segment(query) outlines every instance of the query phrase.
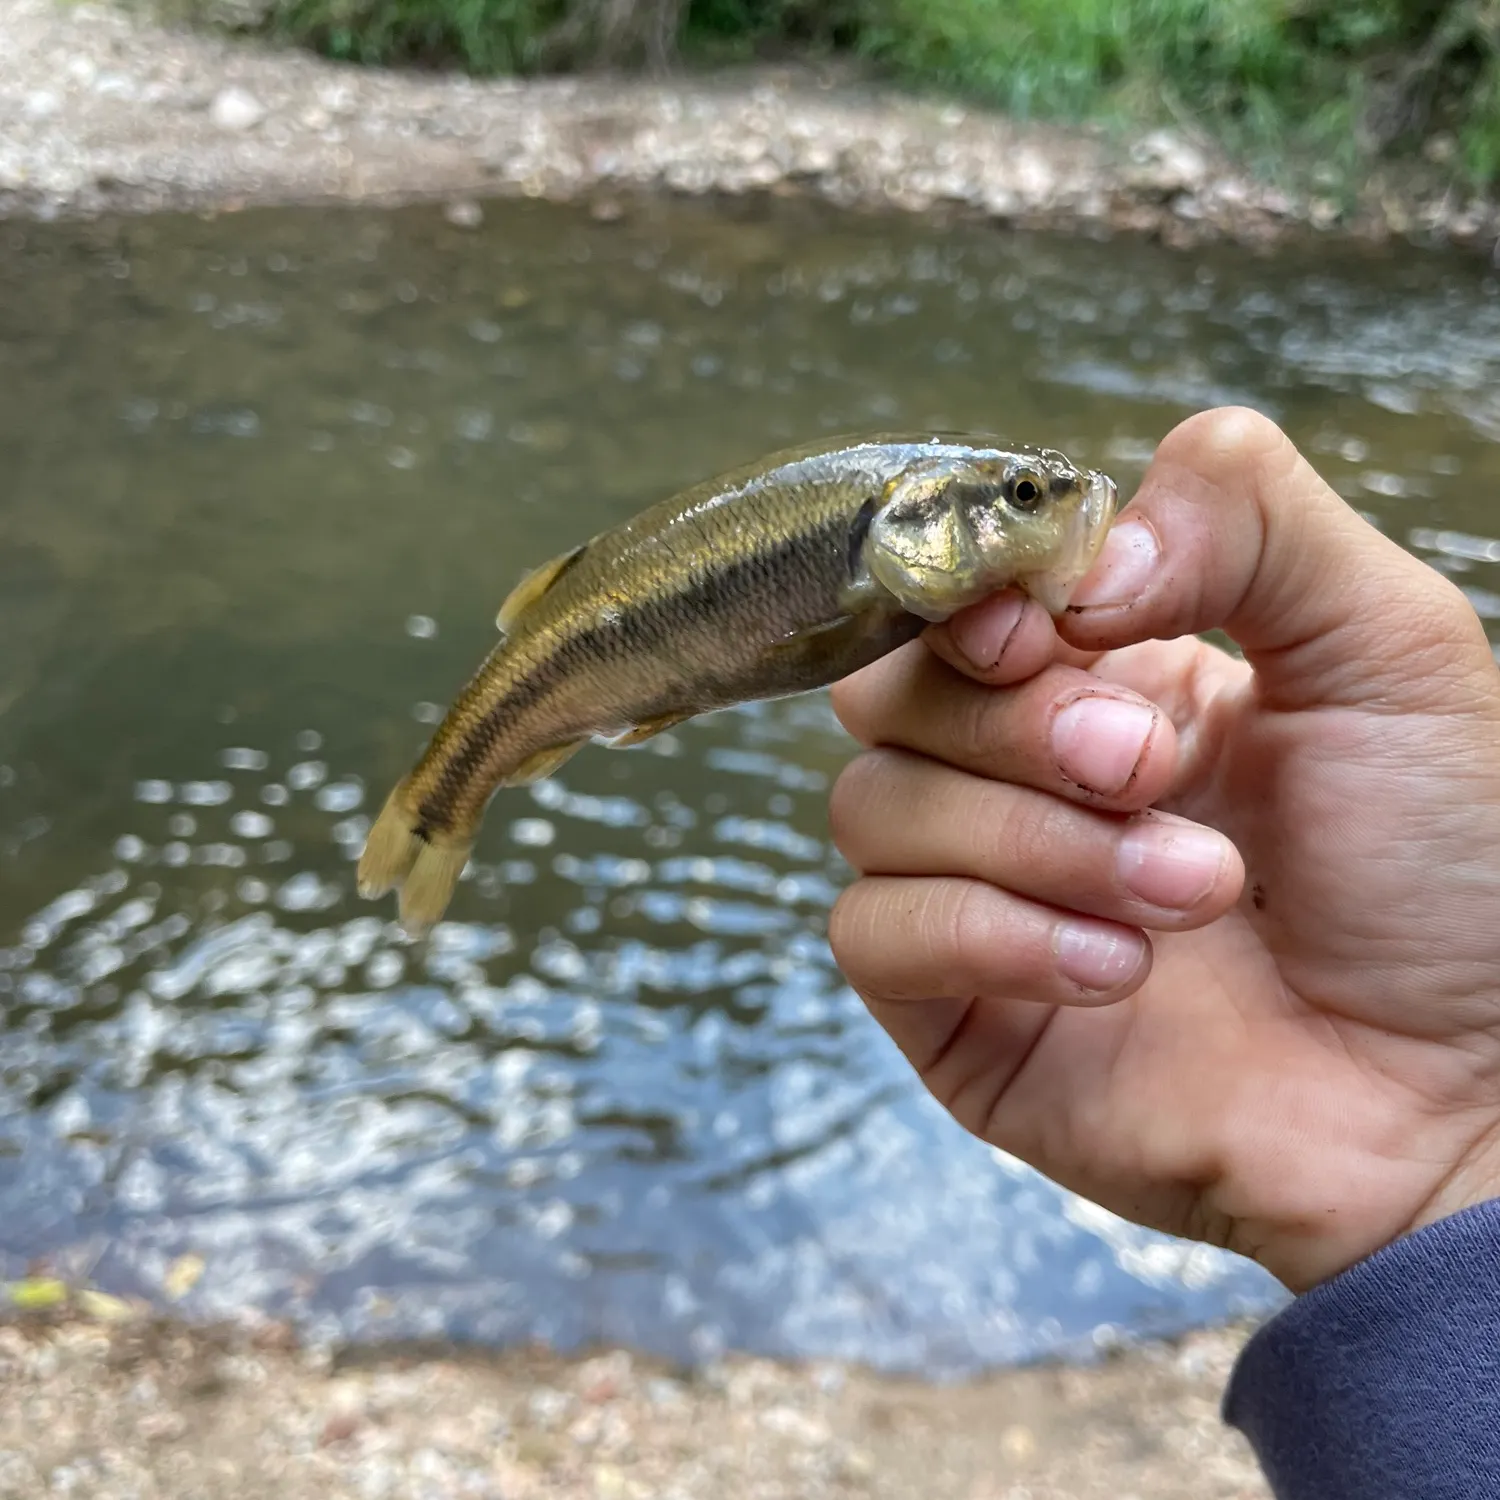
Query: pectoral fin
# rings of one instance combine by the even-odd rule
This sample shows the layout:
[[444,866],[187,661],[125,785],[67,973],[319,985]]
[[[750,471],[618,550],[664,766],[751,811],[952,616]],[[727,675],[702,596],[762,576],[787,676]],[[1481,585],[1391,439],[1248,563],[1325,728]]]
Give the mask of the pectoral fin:
[[620,736],[606,742],[607,748],[623,748],[638,745],[666,731],[671,729],[693,717],[691,713],[664,715],[654,719],[645,720]]
[[868,631],[870,621],[865,615],[851,613],[837,617],[826,622],[791,633],[769,650],[773,656],[821,649],[836,649],[840,642],[857,638]]
[[766,693],[793,694],[825,686],[862,668],[920,634],[924,622],[908,613],[871,609],[845,615],[788,636],[766,652],[763,683]]
[[505,599],[496,617],[496,626],[503,633],[508,633],[521,614],[548,592],[578,560],[586,549],[587,544],[582,544],[569,551],[544,563],[526,574]]

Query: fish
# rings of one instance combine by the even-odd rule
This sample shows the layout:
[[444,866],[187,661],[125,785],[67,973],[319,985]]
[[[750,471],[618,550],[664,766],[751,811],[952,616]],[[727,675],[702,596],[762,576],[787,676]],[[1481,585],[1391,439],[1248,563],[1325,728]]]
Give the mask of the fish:
[[694,717],[745,702],[793,696],[828,686],[916,638],[925,628],[1006,587],[1018,587],[1057,617],[1098,554],[1118,505],[1115,481],[1049,447],[1014,446],[984,434],[878,434],[834,438],[787,449],[691,486],[529,571],[504,600],[495,622],[501,637],[452,704],[416,765],[395,784],[368,834],[356,871],[359,895],[374,901],[397,889],[400,924],[415,938],[440,922],[477,840],[487,808],[497,791],[545,779],[591,741],[618,748],[637,745]]

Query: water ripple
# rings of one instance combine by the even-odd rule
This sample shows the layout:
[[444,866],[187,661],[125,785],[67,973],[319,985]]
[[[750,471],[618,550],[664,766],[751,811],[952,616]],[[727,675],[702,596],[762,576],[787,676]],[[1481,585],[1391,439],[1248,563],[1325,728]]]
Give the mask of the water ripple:
[[1277,1290],[1246,1262],[1135,1230],[970,1139],[930,1100],[836,971],[822,934],[847,870],[827,842],[826,795],[851,750],[823,695],[717,714],[624,753],[589,748],[555,777],[498,799],[445,922],[419,946],[351,888],[369,817],[492,640],[495,609],[523,571],[676,486],[816,432],[879,426],[984,427],[1109,464],[1128,494],[1170,421],[1207,402],[1241,401],[1277,416],[1370,522],[1458,580],[1492,630],[1500,624],[1500,318],[1492,284],[1458,261],[1197,254],[768,211],[749,225],[702,203],[643,206],[613,226],[529,202],[511,205],[456,241],[435,209],[119,223],[104,238],[76,226],[23,226],[0,246],[1,448],[24,459],[9,466],[0,704],[0,1276],[40,1256],[155,1295],[177,1254],[202,1254],[207,1271],[182,1306],[206,1314],[254,1303],[346,1337],[448,1332],[482,1340],[631,1341],[688,1359],[731,1345],[954,1372],[1265,1305]]

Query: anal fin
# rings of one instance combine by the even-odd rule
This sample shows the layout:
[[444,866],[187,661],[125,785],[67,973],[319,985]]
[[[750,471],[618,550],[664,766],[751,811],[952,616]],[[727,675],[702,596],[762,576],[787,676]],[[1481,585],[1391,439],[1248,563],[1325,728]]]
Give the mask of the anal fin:
[[497,783],[503,787],[515,787],[529,784],[547,777],[563,765],[587,743],[587,739],[578,739],[546,747],[533,753]]

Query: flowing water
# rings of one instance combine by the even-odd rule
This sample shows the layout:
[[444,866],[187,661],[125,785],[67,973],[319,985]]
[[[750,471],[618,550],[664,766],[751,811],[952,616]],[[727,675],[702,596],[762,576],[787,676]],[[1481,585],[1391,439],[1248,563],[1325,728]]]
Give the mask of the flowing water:
[[1500,615],[1500,301],[1483,266],[1428,256],[1203,254],[834,216],[798,206],[654,205],[605,224],[569,208],[493,204],[478,230],[450,225],[437,210],[280,212],[0,229],[0,1276],[39,1262],[205,1316],[255,1305],[338,1339],[442,1334],[490,1342],[619,1340],[691,1360],[730,1346],[952,1372],[1275,1305],[1277,1289],[1247,1262],[1130,1229],[964,1136],[926,1097],[838,976],[825,945],[826,912],[845,874],[826,837],[825,793],[850,751],[822,696],[716,715],[629,753],[586,751],[549,781],[498,800],[449,922],[422,951],[352,893],[352,865],[373,807],[491,640],[494,609],[518,573],[682,483],[820,431],[927,425],[997,429],[1111,468],[1128,494],[1160,434],[1196,406],[1245,400],[1279,418],[1343,492],[1390,533],[1460,579],[1487,620]]

